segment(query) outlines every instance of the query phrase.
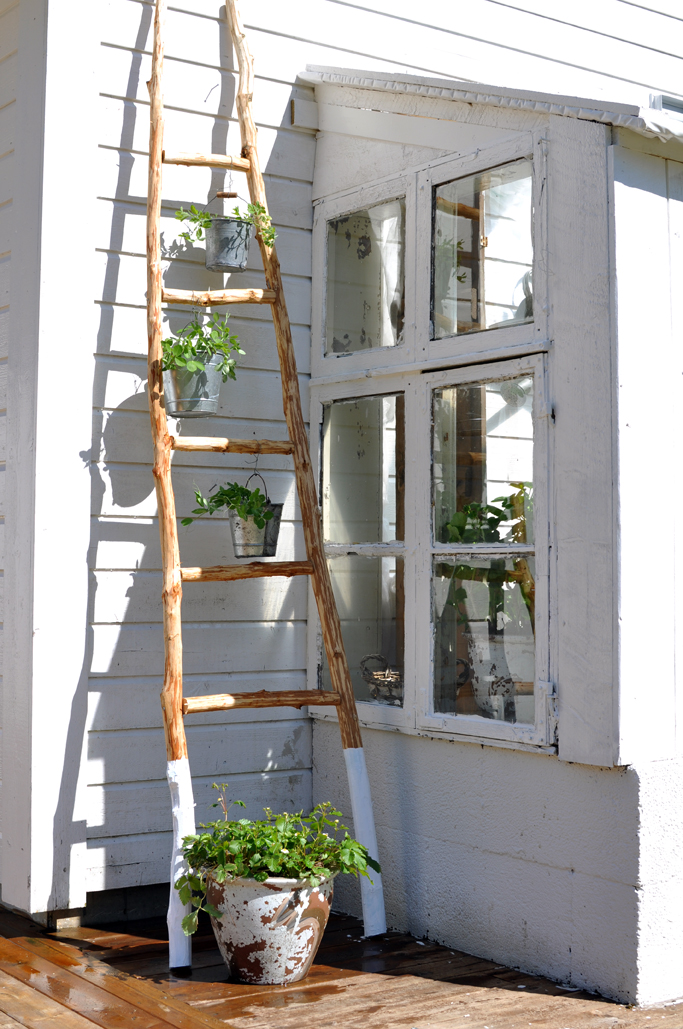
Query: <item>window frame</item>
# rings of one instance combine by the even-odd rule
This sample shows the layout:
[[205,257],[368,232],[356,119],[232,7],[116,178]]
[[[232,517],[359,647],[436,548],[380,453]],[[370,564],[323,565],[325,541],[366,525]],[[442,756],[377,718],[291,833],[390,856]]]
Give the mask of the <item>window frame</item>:
[[[466,155],[441,158],[408,172],[326,198],[316,203],[313,234],[313,329],[310,423],[312,465],[322,473],[322,405],[331,401],[403,392],[405,396],[406,496],[415,498],[406,504],[404,544],[326,545],[326,553],[403,556],[405,572],[405,604],[404,695],[402,708],[357,701],[361,725],[431,737],[556,753],[556,707],[550,627],[550,606],[552,569],[549,506],[552,488],[547,372],[548,330],[546,144],[544,132],[524,132],[493,146]],[[434,713],[433,705],[431,569],[433,554],[473,551],[448,545],[433,546],[431,504],[431,391],[438,386],[510,377],[527,372],[534,375],[534,410],[535,552],[537,571],[535,725],[514,724],[471,716]],[[520,159],[529,158],[532,164],[534,317],[529,323],[486,329],[436,340],[430,339],[432,232],[432,187]],[[327,220],[404,195],[406,204],[405,313],[404,343],[400,346],[346,355],[324,355]],[[309,587],[308,687],[317,690],[322,641],[314,597]],[[321,720],[337,720],[336,709],[311,705],[308,713]],[[489,547],[495,553],[515,548]]]

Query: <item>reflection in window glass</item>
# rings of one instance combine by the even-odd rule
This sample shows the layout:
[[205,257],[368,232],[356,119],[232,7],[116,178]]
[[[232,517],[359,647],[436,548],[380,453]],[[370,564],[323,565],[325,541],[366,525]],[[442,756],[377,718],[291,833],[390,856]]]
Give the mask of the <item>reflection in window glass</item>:
[[435,559],[433,583],[434,655],[434,711],[442,713],[469,715],[520,723],[534,723],[534,628],[535,572],[533,558],[525,554],[500,557],[440,557]]
[[398,199],[327,222],[327,288],[325,354],[345,354],[382,347],[395,346],[402,342],[404,303],[405,200]]
[[[404,590],[403,559],[396,557],[368,557],[352,555],[335,558],[328,561],[355,696],[357,700],[402,707],[404,672],[404,631],[403,612]],[[332,688],[326,656],[323,649],[322,688],[328,690]]]
[[325,541],[337,543],[377,543],[403,539],[404,470],[404,397],[400,394],[338,401],[324,405],[323,418],[323,523]]
[[[435,546],[447,544],[462,546],[464,553],[437,556],[434,560],[433,589],[434,658],[434,711],[526,723],[534,722],[534,692],[535,566],[529,547],[533,542],[533,377],[527,375],[503,380],[471,383],[433,391],[433,454],[432,477]],[[481,553],[479,547],[500,547],[499,554]]]
[[529,375],[494,382],[467,384],[434,391],[433,406],[433,483],[434,537],[437,543],[533,543],[533,426],[532,421],[533,379]]
[[434,187],[434,206],[432,337],[436,338],[532,320],[533,313],[532,288],[532,233],[531,161],[521,160],[505,166]]

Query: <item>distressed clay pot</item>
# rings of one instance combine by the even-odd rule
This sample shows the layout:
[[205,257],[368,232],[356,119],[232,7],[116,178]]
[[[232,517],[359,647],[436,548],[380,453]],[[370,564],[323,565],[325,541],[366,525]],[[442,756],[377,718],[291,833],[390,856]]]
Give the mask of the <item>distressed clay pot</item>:
[[226,217],[215,217],[205,231],[206,235],[206,249],[205,262],[207,270],[216,271],[244,270],[247,265],[249,246],[252,234],[252,225],[239,219]]
[[179,368],[168,370],[163,372],[165,406],[167,415],[177,417],[207,417],[217,413],[222,374],[217,370],[223,359],[223,354],[214,354],[210,359],[198,352],[198,356],[205,364],[205,371],[193,373]]
[[234,552],[236,558],[262,557],[272,557],[276,554],[283,504],[276,504],[269,501],[265,508],[273,512],[273,518],[267,521],[262,529],[258,528],[252,517],[245,520],[239,517],[236,511],[232,510],[228,511]]
[[331,878],[313,888],[304,880],[270,878],[262,883],[252,879],[240,879],[220,884],[208,878],[207,900],[224,914],[221,919],[211,919],[218,946],[232,976],[245,983],[256,984],[286,985],[304,979],[314,959],[328,920],[333,893],[333,882]]

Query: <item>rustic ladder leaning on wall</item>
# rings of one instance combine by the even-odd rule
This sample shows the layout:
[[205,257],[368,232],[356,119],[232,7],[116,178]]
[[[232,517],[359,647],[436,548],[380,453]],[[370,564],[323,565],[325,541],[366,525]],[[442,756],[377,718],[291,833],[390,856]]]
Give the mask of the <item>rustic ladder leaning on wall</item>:
[[[239,157],[182,153],[171,156],[163,151],[163,103],[161,87],[165,0],[156,0],[150,100],[150,133],[147,226],[148,389],[163,570],[164,683],[161,698],[167,753],[167,772],[173,808],[173,845],[169,910],[169,966],[177,971],[191,966],[191,944],[180,928],[185,911],[173,886],[183,867],[182,838],[194,832],[194,805],[183,716],[192,712],[279,706],[299,707],[312,703],[336,705],[349,781],[355,835],[376,858],[377,848],[369,785],[353,691],[323,547],[321,520],[302,411],[292,337],[275,246],[267,247],[258,233],[267,288],[196,292],[164,289],[162,284],[160,234],[162,163],[233,169],[246,173],[252,203],[268,208],[256,145],[256,129],[252,115],[253,66],[235,0],[227,0],[227,14],[239,68],[239,87],[236,99],[243,149]],[[334,690],[248,693],[183,699],[181,613],[182,582],[230,581],[255,577],[311,575]],[[237,303],[270,304],[281,370],[284,413],[289,435],[288,441],[179,437],[169,435],[163,399],[162,354],[162,302],[210,306]],[[171,468],[172,450],[207,452],[292,455],[308,560],[181,569]],[[374,874],[374,882],[361,881],[365,934],[373,935],[386,931],[381,876]]]

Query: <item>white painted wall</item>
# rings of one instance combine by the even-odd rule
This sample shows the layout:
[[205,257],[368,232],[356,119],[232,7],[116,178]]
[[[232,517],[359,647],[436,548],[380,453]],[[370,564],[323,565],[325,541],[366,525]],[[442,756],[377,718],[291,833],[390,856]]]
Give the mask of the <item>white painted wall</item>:
[[[168,865],[170,814],[158,704],[161,672],[159,545],[152,490],[145,385],[144,222],[151,5],[148,0],[104,0],[97,4],[21,0],[0,10],[0,241],[13,212],[14,238],[0,245],[0,276],[11,247],[11,312],[0,297],[0,324],[9,323],[8,455],[8,579],[3,812],[3,898],[30,911],[81,905],[87,891],[163,881]],[[387,853],[390,908],[397,923],[457,943],[445,914],[437,913],[421,848],[477,882],[479,915],[452,878],[452,911],[464,910],[469,920],[458,945],[543,971],[591,983],[614,996],[662,998],[673,981],[640,967],[642,986],[633,986],[636,938],[654,940],[661,929],[661,891],[675,874],[671,852],[641,852],[641,873],[653,887],[634,899],[633,811],[674,781],[673,767],[657,761],[638,774],[558,763],[557,759],[370,731],[367,756],[376,786],[380,845]],[[619,0],[574,4],[568,15],[546,0],[430,4],[424,17],[405,1],[372,0],[364,7],[335,0],[243,0],[244,18],[256,60],[255,114],[304,390],[309,369],[312,190],[316,121],[290,122],[290,98],[312,103],[313,89],[296,78],[310,64],[445,76],[641,105],[652,91],[677,95],[683,63],[683,21],[673,0],[649,9]],[[187,693],[305,684],[306,586],[295,583],[185,587]],[[557,161],[555,187],[577,202],[571,217],[550,234],[555,276],[570,287],[555,295],[556,379],[580,394],[585,383],[608,380],[612,366],[595,342],[605,332],[607,281],[588,260],[579,265],[562,248],[567,231],[607,235],[607,129],[554,118],[548,124],[567,149],[589,137],[591,157],[582,174],[605,189],[587,208],[571,163]],[[194,716],[188,732],[200,821],[208,813],[210,782],[228,776],[255,815],[262,804],[305,806],[312,799],[310,725],[302,715],[274,711],[266,715]],[[237,151],[232,58],[215,0],[191,0],[168,13],[166,87],[168,149]],[[616,758],[612,646],[589,668],[584,657],[616,632],[613,609],[597,601],[557,651],[558,669],[573,701],[562,710],[561,756],[570,761],[611,764]],[[232,316],[247,351],[236,387],[226,386],[221,414],[204,429],[218,435],[284,436],[272,332],[266,311],[252,309]],[[531,131],[545,119],[527,113],[472,112],[436,140],[431,122],[417,141],[395,136],[415,107],[395,98],[387,139],[372,110],[365,113],[390,168],[489,141],[491,132]],[[557,526],[558,574],[574,598],[611,589],[612,503],[606,494],[584,537],[576,508],[565,508]],[[210,171],[166,168],[163,230],[169,286],[216,286],[219,278],[204,272],[200,250],[173,258],[176,205],[204,201],[226,178]],[[558,428],[557,444],[573,460],[571,486],[593,499],[582,475],[588,457],[596,477],[612,481],[613,455],[595,459],[593,440],[611,429],[610,400],[605,408],[582,408],[573,427]],[[261,460],[276,499],[286,499],[281,558],[304,556],[287,460]],[[242,469],[243,460],[175,455],[179,511],[191,505],[193,483],[210,488],[222,469]],[[206,523],[181,531],[182,558],[192,565],[231,560],[225,524]],[[336,727],[315,725],[316,796],[344,797]],[[623,912],[622,947],[605,956],[595,912]],[[616,871],[611,879],[589,830],[595,823],[614,825]],[[334,151],[322,122],[315,196],[328,194]],[[577,290],[598,322],[579,341],[590,361],[575,360]],[[552,834],[536,829],[542,860],[515,841],[527,819],[554,820]],[[498,804],[499,840],[481,849],[482,809]],[[347,185],[364,173],[364,145],[348,137]],[[543,936],[544,905],[560,914],[558,936]],[[483,917],[491,881],[498,899],[494,915]],[[257,260],[237,282],[260,283]],[[433,118],[445,109],[435,100],[420,105]],[[482,808],[471,805],[471,782],[478,781]],[[646,815],[659,826],[663,808],[651,804]],[[586,796],[580,839],[576,798]],[[532,867],[534,896],[521,884]],[[564,944],[575,937],[570,965]]]

